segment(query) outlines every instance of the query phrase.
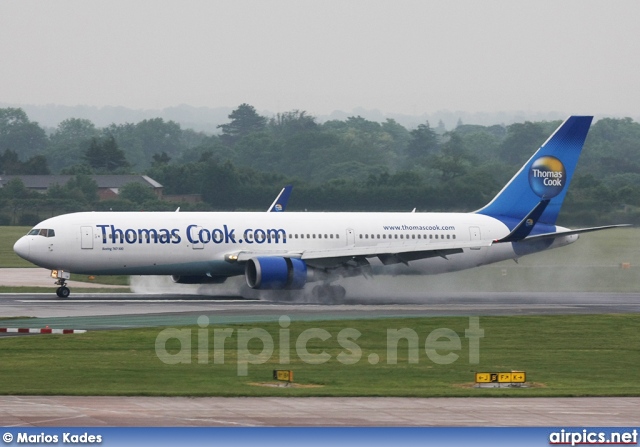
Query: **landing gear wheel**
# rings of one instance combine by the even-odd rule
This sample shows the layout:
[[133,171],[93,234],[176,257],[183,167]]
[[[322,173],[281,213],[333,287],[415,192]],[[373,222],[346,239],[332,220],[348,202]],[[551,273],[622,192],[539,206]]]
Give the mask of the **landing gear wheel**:
[[65,286],[60,286],[56,291],[57,296],[61,298],[67,298],[70,294],[70,290],[69,288]]

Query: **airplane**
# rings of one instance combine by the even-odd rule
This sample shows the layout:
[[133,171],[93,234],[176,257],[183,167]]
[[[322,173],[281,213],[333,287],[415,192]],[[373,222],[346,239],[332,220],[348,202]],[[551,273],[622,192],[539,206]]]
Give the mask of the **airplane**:
[[589,116],[569,116],[488,204],[475,212],[463,213],[421,213],[223,212],[82,212],[56,216],[41,222],[15,243],[14,250],[19,256],[39,266],[52,270],[52,277],[57,279],[57,295],[65,299],[71,292],[65,284],[71,273],[101,275],[170,275],[176,283],[222,283],[230,277],[244,275],[247,287],[259,290],[269,290],[284,299],[291,290],[309,294],[321,303],[340,303],[347,294],[343,286],[332,284],[340,278],[353,276],[435,274],[472,268],[571,244],[583,233],[627,225],[613,225],[569,230],[555,224],[593,118]]
[[285,185],[267,211],[268,212],[285,212],[291,192],[293,188],[293,185]]

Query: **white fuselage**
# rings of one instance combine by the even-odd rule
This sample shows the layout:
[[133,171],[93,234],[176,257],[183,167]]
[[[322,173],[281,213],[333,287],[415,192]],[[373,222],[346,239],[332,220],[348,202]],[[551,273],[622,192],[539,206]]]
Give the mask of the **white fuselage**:
[[[510,232],[503,222],[488,216],[471,213],[319,213],[155,212],[86,212],[59,216],[44,221],[34,228],[54,231],[47,233],[26,235],[16,242],[14,249],[22,257],[41,267],[77,273],[104,275],[198,275],[231,276],[245,273],[243,264],[225,261],[225,256],[235,252],[248,251],[273,256],[283,253],[353,248],[389,246],[391,253],[399,247],[410,247],[414,250],[434,250],[440,245],[498,240]],[[437,256],[384,266],[375,255],[368,259],[376,273],[403,274],[433,274],[470,268],[569,244],[578,238],[575,234],[546,241],[505,243],[464,248],[461,252],[445,256]]]

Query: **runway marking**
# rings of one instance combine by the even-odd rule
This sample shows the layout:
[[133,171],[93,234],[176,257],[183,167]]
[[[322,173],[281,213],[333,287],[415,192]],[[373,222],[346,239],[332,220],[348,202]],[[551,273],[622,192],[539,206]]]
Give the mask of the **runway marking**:
[[46,419],[42,420],[34,421],[28,423],[8,425],[2,425],[5,427],[9,427],[38,426],[47,423],[69,420],[74,419],[86,418],[86,415],[78,415],[76,416],[71,416],[59,418]]

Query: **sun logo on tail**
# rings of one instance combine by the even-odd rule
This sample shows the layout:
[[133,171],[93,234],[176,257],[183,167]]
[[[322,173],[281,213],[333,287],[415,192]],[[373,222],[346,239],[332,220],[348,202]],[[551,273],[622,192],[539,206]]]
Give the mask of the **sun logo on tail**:
[[566,171],[564,166],[560,160],[552,156],[543,156],[536,160],[531,166],[528,177],[530,185],[535,194],[544,199],[550,199],[557,196],[563,189],[566,183]]

